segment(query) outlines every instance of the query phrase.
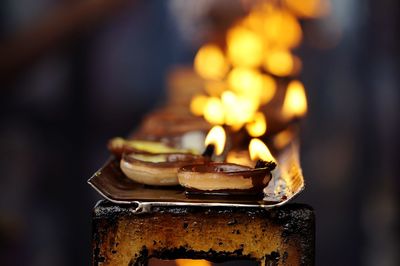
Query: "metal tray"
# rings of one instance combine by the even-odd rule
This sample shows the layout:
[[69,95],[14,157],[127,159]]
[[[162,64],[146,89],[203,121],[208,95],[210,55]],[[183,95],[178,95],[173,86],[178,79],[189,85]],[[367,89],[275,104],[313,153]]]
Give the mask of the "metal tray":
[[87,182],[105,198],[112,202],[119,204],[137,204],[136,212],[142,212],[151,211],[152,206],[199,206],[210,207],[214,206],[225,207],[258,207],[267,209],[285,204],[302,191],[305,185],[299,161],[299,145],[295,142],[289,145],[278,154],[277,158],[279,166],[272,172],[272,178],[268,185],[264,190],[264,197],[261,201],[249,198],[215,197],[202,196],[201,198],[192,198],[187,197],[182,187],[166,187],[168,188],[146,186],[135,182],[127,178],[120,169],[118,160],[113,157],[108,160],[105,165],[94,174]]

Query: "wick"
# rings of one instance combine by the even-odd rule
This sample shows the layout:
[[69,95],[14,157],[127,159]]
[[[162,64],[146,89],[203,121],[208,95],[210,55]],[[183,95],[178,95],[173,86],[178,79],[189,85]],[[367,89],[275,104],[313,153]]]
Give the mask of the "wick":
[[267,168],[271,171],[275,169],[276,165],[276,163],[272,161],[267,161],[269,162],[259,159],[256,164],[255,167],[255,169],[263,168]]
[[215,150],[215,145],[211,144],[208,144],[206,148],[202,155],[202,156],[206,157],[211,158]]

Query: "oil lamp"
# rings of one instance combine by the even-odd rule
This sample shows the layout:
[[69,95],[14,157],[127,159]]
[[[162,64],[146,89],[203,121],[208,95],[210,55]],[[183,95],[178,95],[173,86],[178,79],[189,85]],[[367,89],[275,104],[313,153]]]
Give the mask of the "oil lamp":
[[204,161],[204,157],[193,153],[188,150],[174,148],[160,142],[137,140],[126,140],[122,138],[114,138],[109,143],[109,149],[119,158],[121,158],[120,165],[121,170],[129,179],[142,184],[157,186],[169,186],[178,185],[177,174],[178,169],[184,165],[192,163],[200,163]]
[[[179,169],[178,174],[179,183],[184,187],[189,194],[235,195],[250,195],[259,196],[263,195],[263,188],[267,185],[271,178],[271,171],[275,168],[276,164],[267,147],[259,140],[254,139],[255,144],[249,145],[256,148],[253,155],[258,160],[255,168],[244,165],[235,164],[226,162],[220,163],[212,162],[207,160],[203,163],[199,164],[192,164],[186,165]],[[224,135],[217,131],[210,131],[206,139],[216,147],[224,147],[225,141]],[[217,154],[223,150],[216,149]],[[265,146],[260,146],[260,142]],[[206,143],[207,147],[211,145]]]

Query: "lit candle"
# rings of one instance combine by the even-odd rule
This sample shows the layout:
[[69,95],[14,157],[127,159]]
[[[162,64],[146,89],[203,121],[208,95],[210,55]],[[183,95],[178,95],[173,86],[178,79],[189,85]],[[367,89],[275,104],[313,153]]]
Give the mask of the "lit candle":
[[185,165],[193,163],[202,163],[205,159],[203,156],[191,153],[189,150],[179,149],[168,146],[160,142],[156,142],[139,140],[127,140],[120,138],[114,138],[109,143],[109,148],[117,158],[121,158],[120,163],[120,167],[125,176],[134,181],[143,184],[157,186],[171,186],[178,185],[177,173],[178,169]]
[[[247,166],[229,163],[218,163],[207,161],[204,163],[186,165],[179,169],[178,174],[179,183],[190,193],[201,193],[219,195],[242,194],[259,196],[263,195],[263,190],[270,180],[272,176],[270,171],[274,168],[276,164],[269,160],[261,167],[254,168]],[[217,147],[223,147],[222,143],[225,143],[225,134],[212,134],[208,134],[215,137],[209,137],[213,140],[212,144],[215,148],[216,154],[220,153],[224,150],[218,150]]]
[[268,148],[260,139],[254,138],[250,141],[249,148],[250,158],[253,160],[257,160],[257,162],[255,168],[268,168],[271,172],[276,166],[276,161],[275,159]]
[[209,132],[206,137],[205,142],[206,148],[203,154],[204,157],[211,158],[215,152],[215,155],[219,155],[223,153],[225,145],[226,139],[226,135],[224,129],[220,126],[214,126]]

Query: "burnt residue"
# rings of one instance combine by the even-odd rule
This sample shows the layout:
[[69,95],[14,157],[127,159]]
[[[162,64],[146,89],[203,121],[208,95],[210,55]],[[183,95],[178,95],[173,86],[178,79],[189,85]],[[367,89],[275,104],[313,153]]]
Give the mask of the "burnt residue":
[[[205,259],[212,262],[219,263],[234,260],[256,260],[249,255],[243,255],[243,248],[238,249],[231,252],[227,252],[217,251],[210,249],[207,251],[201,251],[193,250],[183,246],[180,247],[174,248],[169,249],[165,248],[157,250],[153,250],[151,256],[152,257],[165,260],[184,259],[184,258],[189,259]],[[139,259],[139,261],[144,261],[150,259],[146,255],[142,255]]]
[[265,261],[265,265],[268,266],[277,266],[279,265],[280,257],[281,257],[279,252],[275,251],[274,251],[267,255],[266,256]]
[[[207,216],[224,215],[227,220],[226,224],[230,225],[236,235],[235,224],[240,223],[237,217],[246,217],[247,221],[257,218],[262,218],[266,226],[272,225],[281,227],[281,236],[284,243],[295,241],[299,243],[300,261],[300,265],[314,265],[314,237],[315,218],[312,208],[303,204],[288,204],[283,206],[267,210],[260,208],[218,207],[201,207],[197,206],[153,207],[151,212],[159,214],[171,214],[175,216],[184,216],[194,214],[200,214],[206,218]],[[111,234],[117,227],[118,222],[121,217],[129,217],[143,214],[137,214],[132,211],[138,206],[134,205],[119,205],[103,200],[95,207],[93,214],[93,265],[97,265],[108,259],[101,251],[102,246],[111,244],[115,245],[114,250],[118,250],[117,245],[120,243],[104,243],[106,235]],[[150,255],[148,248],[144,246],[140,254],[136,254],[132,260],[130,265],[146,265],[146,261],[148,256],[164,259],[186,258],[201,259],[220,261],[236,259],[253,259],[248,256],[243,256],[243,246],[233,252],[226,252],[216,251],[211,249],[207,251],[197,251],[193,250],[188,247],[180,247],[171,249],[167,249],[161,245],[158,250],[157,247],[153,247]],[[286,252],[281,254],[272,253],[264,257],[269,264],[266,265],[274,265],[275,258],[279,258],[279,263],[284,263],[292,256]],[[189,224],[186,220],[180,225],[186,230],[195,226],[196,221]],[[223,242],[217,242],[219,246],[223,246]],[[149,213],[146,215],[153,215]]]

